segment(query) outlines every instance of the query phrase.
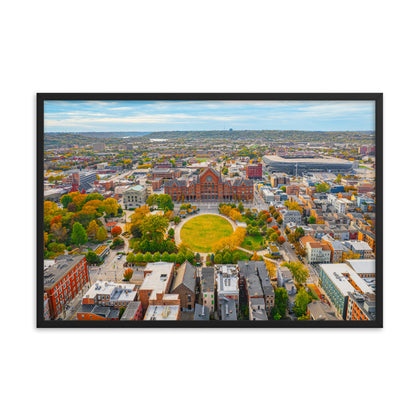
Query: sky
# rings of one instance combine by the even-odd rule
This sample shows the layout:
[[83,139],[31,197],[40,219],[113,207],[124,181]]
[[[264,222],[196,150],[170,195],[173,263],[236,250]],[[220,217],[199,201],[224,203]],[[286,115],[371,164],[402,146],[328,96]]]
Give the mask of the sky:
[[167,131],[220,130],[301,130],[324,131],[374,131],[375,107],[374,101],[46,101],[44,106],[45,114],[44,123],[46,132],[78,132],[137,131],[144,132]]

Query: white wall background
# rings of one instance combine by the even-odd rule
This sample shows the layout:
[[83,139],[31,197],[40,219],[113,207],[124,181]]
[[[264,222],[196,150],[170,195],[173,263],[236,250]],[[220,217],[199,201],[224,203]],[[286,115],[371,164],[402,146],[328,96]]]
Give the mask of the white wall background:
[[[412,209],[419,201],[416,194],[419,141],[418,119],[419,108],[418,13],[416,1],[225,1],[68,1],[9,1],[2,4],[0,81],[1,85],[2,234],[2,309],[1,378],[4,385],[0,409],[5,418],[22,419],[37,416],[45,419],[140,418],[260,419],[275,418],[349,419],[358,418],[415,418],[414,408],[418,398],[418,270],[414,266],[418,240],[405,238],[407,233],[418,239],[418,219]],[[381,330],[217,330],[52,331],[35,329],[35,92],[99,92],[358,92],[383,91],[385,95],[385,303],[385,328]],[[411,217],[400,221],[400,205]]]

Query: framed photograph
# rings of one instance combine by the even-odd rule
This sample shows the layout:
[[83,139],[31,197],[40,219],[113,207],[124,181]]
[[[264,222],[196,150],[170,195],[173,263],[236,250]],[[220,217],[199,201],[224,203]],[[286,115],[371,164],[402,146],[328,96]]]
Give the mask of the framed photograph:
[[380,328],[383,324],[382,220],[383,207],[382,93],[259,93],[111,93],[38,93],[37,102],[37,326],[43,328],[89,327],[110,328],[181,327],[298,328],[305,327]]

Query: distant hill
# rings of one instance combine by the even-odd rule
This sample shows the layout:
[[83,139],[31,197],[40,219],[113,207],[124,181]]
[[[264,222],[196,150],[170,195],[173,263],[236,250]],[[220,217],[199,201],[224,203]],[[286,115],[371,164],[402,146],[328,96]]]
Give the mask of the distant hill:
[[374,132],[366,131],[338,131],[334,132],[330,131],[303,131],[261,130],[225,130],[223,131],[171,131],[149,132],[110,132],[44,133],[45,148],[65,147],[71,144],[76,144],[82,146],[92,144],[99,141],[107,144],[111,144],[117,142],[126,142],[147,141],[153,139],[162,139],[192,141],[199,141],[197,142],[216,140],[238,141],[242,140],[257,141],[276,141],[280,140],[284,142],[309,142],[316,141],[335,142],[370,141],[375,141]]
[[363,131],[353,132],[345,131],[341,132],[323,131],[294,131],[290,130],[286,131],[278,130],[232,130],[226,131],[170,131],[154,132],[144,135],[142,139],[157,139],[155,138],[172,139],[194,140],[198,141],[214,139],[239,140],[276,140],[281,139],[285,141],[309,142],[312,141],[329,141],[333,140],[338,142],[357,140],[372,140],[372,136],[374,132]]
[[67,132],[50,132],[44,134],[44,140],[45,148],[65,147],[71,144],[83,146],[95,143],[99,141],[109,143],[120,141],[128,140],[132,138],[140,138],[151,132],[73,132],[75,133]]

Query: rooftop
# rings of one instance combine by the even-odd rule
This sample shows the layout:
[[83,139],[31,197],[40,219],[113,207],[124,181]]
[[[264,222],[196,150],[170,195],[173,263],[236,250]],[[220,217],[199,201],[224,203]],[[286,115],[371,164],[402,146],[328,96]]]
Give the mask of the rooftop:
[[149,305],[145,315],[144,320],[166,320],[173,321],[177,320],[180,309],[180,305]]
[[93,284],[83,297],[83,299],[95,299],[97,295],[109,295],[110,302],[120,302],[133,301],[137,295],[137,291],[134,290],[136,286],[133,284],[126,284],[122,285],[118,283],[110,282],[99,280]]
[[376,268],[375,270],[376,264],[375,265],[376,260],[374,259],[348,259],[350,260],[345,260],[345,263],[353,269],[356,273],[367,274],[375,274],[376,272]]
[[287,158],[275,155],[267,155],[263,156],[272,162],[285,163],[285,164],[296,163],[328,163],[335,164],[352,163],[346,160],[332,157],[291,157]]
[[209,308],[205,306],[200,304],[195,304],[194,320],[203,321],[208,321],[210,316],[210,310]]
[[195,284],[196,270],[194,266],[187,260],[178,268],[177,273],[171,288],[172,291],[178,287],[179,285],[184,284],[187,288],[193,292],[195,291]]
[[350,283],[349,279],[346,275],[350,276],[351,279],[354,283],[360,290],[363,293],[373,293],[373,291],[366,281],[359,276],[355,271],[346,264],[342,263],[336,264],[322,264],[319,266],[325,273],[341,293],[343,296],[347,296],[349,294],[358,290]]
[[[44,271],[44,289],[50,289],[70,271],[78,264],[85,259],[85,255],[60,255],[56,257],[55,264],[47,263],[48,267]],[[45,268],[45,261],[44,266]]]
[[148,263],[143,271],[147,272],[141,287],[139,288],[142,290],[152,290],[151,294],[150,299],[154,299],[156,297],[156,293],[165,293],[168,283],[171,279],[171,274],[174,267],[174,263],[160,262],[153,263]]
[[319,301],[314,301],[308,304],[308,309],[311,315],[312,319],[317,320],[338,320],[333,309],[327,304],[323,302]]
[[203,267],[201,271],[202,277],[202,289],[203,293],[205,291],[210,292],[214,291],[215,274],[215,270],[214,267]]
[[237,316],[235,302],[233,299],[231,299],[223,297],[220,301],[221,309],[220,308],[221,314],[221,319],[224,320],[237,320]]
[[134,302],[130,302],[125,310],[123,316],[119,319],[122,321],[127,321],[132,320],[135,315],[139,309],[140,305],[141,307],[141,302],[137,301],[132,301]]

